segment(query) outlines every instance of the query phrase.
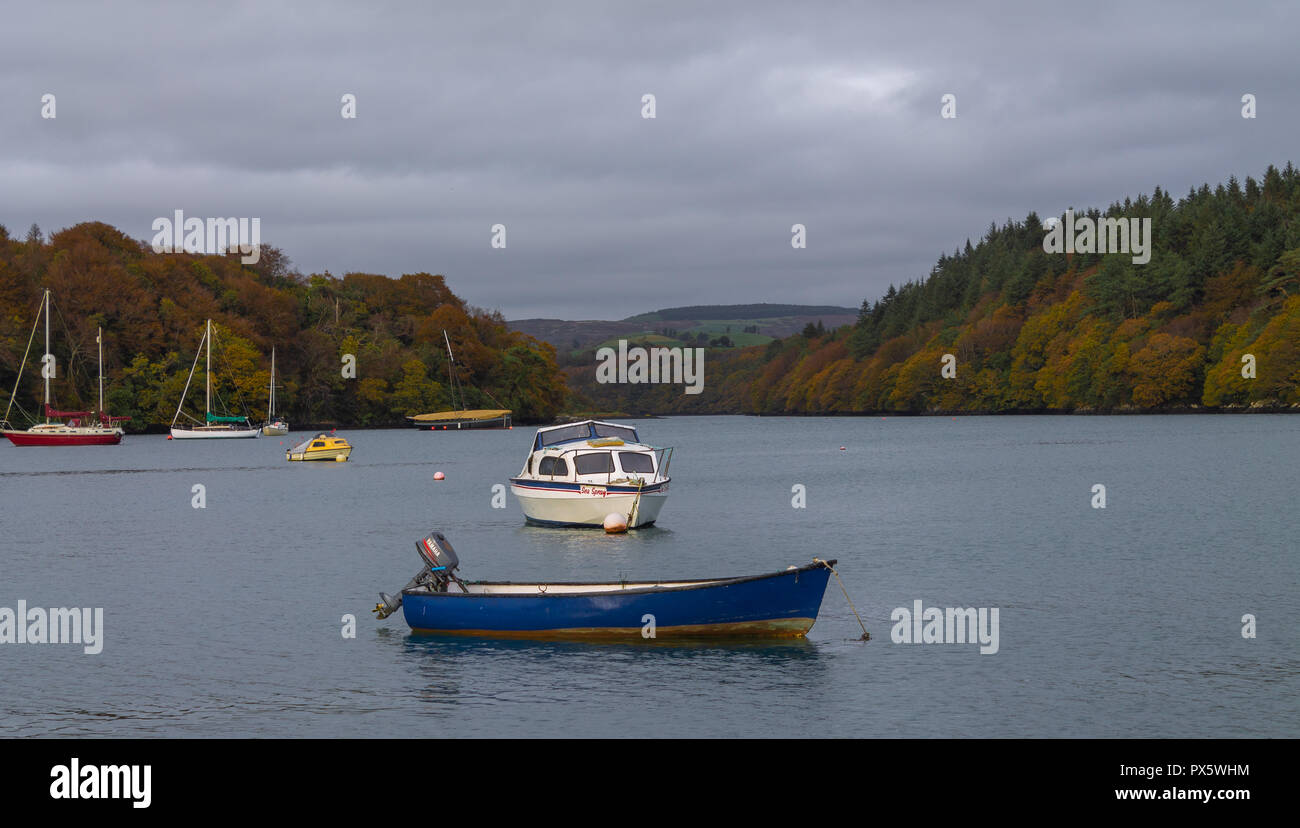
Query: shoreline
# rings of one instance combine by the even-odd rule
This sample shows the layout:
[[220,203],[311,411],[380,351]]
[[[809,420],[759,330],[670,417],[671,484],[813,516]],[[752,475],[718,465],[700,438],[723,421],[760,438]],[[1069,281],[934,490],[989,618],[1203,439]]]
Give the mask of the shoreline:
[[[728,417],[733,416],[775,418],[783,417],[796,418],[952,417],[991,416],[1085,416],[1094,417],[1117,416],[1199,415],[1300,414],[1300,405],[1241,407],[1186,407],[1151,409],[1129,408],[1107,409],[1050,409],[966,410],[837,412],[794,412],[772,413],[742,412],[683,412],[632,414],[621,412],[606,415],[590,414],[581,419],[624,420],[664,419],[675,417]],[[430,431],[398,424],[354,425],[338,423],[291,426],[290,433],[327,432],[334,430],[364,431],[389,430]],[[521,428],[538,428],[579,421],[566,416],[553,421],[517,425]],[[137,431],[127,431],[128,435],[165,435],[170,431],[166,425]],[[512,430],[512,429],[464,429],[473,432],[490,432]]]

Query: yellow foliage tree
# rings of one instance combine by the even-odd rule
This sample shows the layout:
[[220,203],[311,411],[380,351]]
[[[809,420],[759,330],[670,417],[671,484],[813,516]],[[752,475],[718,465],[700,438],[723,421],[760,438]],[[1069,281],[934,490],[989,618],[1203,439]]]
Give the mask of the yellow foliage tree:
[[1198,374],[1206,349],[1193,340],[1164,333],[1157,333],[1150,337],[1145,346],[1133,355],[1127,368],[1133,379],[1133,401],[1141,406],[1156,406],[1168,403],[1193,401],[1199,378]]

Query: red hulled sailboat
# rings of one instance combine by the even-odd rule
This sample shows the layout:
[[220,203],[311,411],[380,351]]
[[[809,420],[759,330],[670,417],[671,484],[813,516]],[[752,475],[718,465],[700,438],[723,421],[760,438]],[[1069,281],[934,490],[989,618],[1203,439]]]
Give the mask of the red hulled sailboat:
[[103,409],[102,328],[97,335],[99,362],[99,415],[91,411],[62,411],[52,408],[50,401],[50,380],[54,372],[49,340],[50,316],[50,291],[46,289],[43,299],[43,311],[45,319],[45,356],[42,361],[42,375],[44,379],[44,397],[43,406],[45,421],[25,430],[13,429],[8,420],[40,319],[38,314],[4,417],[0,422],[0,432],[16,446],[58,446],[115,445],[121,442],[125,432],[117,424],[130,418],[108,416]]

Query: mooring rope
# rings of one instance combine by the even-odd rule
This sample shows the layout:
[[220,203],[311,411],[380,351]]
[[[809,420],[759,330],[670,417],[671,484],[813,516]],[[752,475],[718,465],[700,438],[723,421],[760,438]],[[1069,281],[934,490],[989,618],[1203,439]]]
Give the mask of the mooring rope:
[[861,640],[870,640],[870,636],[857,612],[851,599],[848,594],[838,573],[829,563],[818,558],[814,557],[814,563],[819,563],[826,567],[834,574],[849,605],[863,632]]
[[635,522],[636,516],[636,512],[639,502],[644,484],[644,479],[639,477],[638,478],[638,489],[631,512],[628,519],[630,529]]

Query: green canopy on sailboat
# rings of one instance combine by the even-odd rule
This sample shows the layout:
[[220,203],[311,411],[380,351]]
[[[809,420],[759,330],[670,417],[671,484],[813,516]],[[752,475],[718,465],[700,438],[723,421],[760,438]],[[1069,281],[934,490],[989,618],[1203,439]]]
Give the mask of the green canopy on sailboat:
[[217,415],[209,412],[205,415],[208,423],[235,423],[246,422],[247,418],[239,416],[227,416]]

